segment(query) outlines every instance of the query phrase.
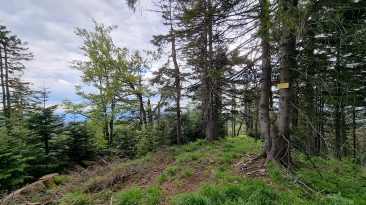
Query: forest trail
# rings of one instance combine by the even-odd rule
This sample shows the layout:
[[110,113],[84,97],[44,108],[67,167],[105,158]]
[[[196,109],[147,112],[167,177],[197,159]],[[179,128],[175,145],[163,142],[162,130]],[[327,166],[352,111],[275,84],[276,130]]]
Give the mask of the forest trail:
[[[366,186],[366,181],[363,177],[361,169],[350,163],[340,166],[337,162],[327,163],[319,158],[314,160],[320,167],[314,169],[304,157],[298,156],[299,161],[303,166],[297,172],[303,181],[319,192],[315,196],[307,192],[292,179],[287,176],[275,166],[264,166],[264,160],[253,160],[263,146],[262,142],[256,142],[251,138],[242,136],[234,138],[226,138],[212,142],[200,140],[180,146],[164,147],[139,159],[130,160],[114,158],[100,160],[87,168],[78,167],[66,174],[61,175],[57,180],[57,184],[32,196],[23,198],[12,204],[72,204],[76,205],[89,204],[107,205],[114,204],[199,204],[219,204],[229,201],[239,205],[241,198],[247,198],[257,204],[264,200],[271,203],[276,202],[280,204],[347,204],[353,200],[362,202],[366,200],[365,196],[361,196],[359,190],[364,190]],[[319,176],[317,169],[322,169],[323,176]],[[345,191],[344,186],[353,186]],[[350,174],[354,178],[344,178]],[[343,177],[343,181],[335,180]]]

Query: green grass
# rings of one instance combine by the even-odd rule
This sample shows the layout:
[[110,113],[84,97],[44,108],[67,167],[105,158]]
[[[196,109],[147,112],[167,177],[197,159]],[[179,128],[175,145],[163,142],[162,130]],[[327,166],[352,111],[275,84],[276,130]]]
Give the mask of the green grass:
[[171,203],[174,205],[230,205],[253,204],[259,205],[274,204],[297,204],[302,202],[294,197],[294,199],[278,192],[272,187],[261,181],[247,179],[238,184],[231,184],[227,183],[218,185],[214,184],[203,184],[198,191],[199,192],[182,194],[172,198]]
[[[351,162],[347,160],[341,160],[343,161],[324,159],[319,157],[315,157],[312,159],[319,168],[303,168],[298,170],[298,174],[305,183],[310,185],[314,189],[327,195],[330,200],[338,200],[345,201],[349,200],[354,202],[354,204],[366,204],[366,180],[362,176],[362,167]],[[306,160],[302,160],[306,162]]]
[[156,205],[160,203],[163,199],[164,195],[162,190],[161,189],[158,185],[154,185],[152,186],[145,188],[147,189],[142,189],[138,187],[133,187],[125,189],[116,194],[115,204],[120,205]]
[[[211,142],[200,140],[184,145],[170,147],[171,161],[163,173],[146,188],[128,187],[116,193],[117,186],[91,194],[76,190],[66,195],[58,201],[62,205],[79,205],[101,203],[107,204],[113,195],[114,204],[129,205],[139,204],[150,205],[158,204],[166,199],[173,205],[208,205],[271,204],[278,205],[287,204],[322,205],[333,204],[337,205],[360,204],[366,204],[366,173],[361,167],[347,160],[340,161],[325,159],[318,157],[311,158],[318,167],[305,166],[295,171],[303,182],[316,191],[316,193],[307,192],[297,184],[295,180],[284,175],[281,169],[274,165],[270,164],[269,169],[269,182],[238,176],[232,171],[234,162],[240,158],[245,158],[245,154],[254,155],[260,153],[263,145],[260,141],[256,142],[251,138],[241,136],[234,138],[230,137]],[[207,178],[196,193],[182,193],[173,197],[165,195],[160,185],[170,185],[179,189],[188,180],[197,173],[201,173]],[[152,153],[142,158],[121,163],[116,168],[88,178],[84,184],[96,183],[115,172],[130,166],[148,165],[156,155]],[[301,154],[293,152],[293,160],[309,165],[310,161]],[[67,178],[55,177],[55,184],[69,183]]]
[[158,176],[157,180],[158,184],[161,184],[167,181],[168,179],[167,175],[164,173],[162,174],[159,176]]
[[68,182],[68,178],[66,176],[60,175],[58,176],[54,176],[54,182],[57,186],[62,185]]
[[169,176],[174,176],[177,172],[177,168],[175,167],[168,167],[166,170],[166,174]]
[[189,168],[187,169],[186,169],[182,172],[182,176],[185,177],[189,177],[193,175],[194,174],[194,170]]
[[81,191],[76,191],[68,194],[61,198],[60,203],[58,204],[63,205],[85,205],[92,204],[94,203],[94,199],[89,195],[86,194]]

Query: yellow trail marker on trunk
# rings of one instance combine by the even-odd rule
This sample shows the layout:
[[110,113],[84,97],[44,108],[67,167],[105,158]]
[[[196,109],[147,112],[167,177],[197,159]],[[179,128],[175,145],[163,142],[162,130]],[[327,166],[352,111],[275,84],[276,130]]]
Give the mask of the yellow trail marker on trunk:
[[277,88],[280,89],[289,88],[289,83],[279,83],[281,84],[277,84]]

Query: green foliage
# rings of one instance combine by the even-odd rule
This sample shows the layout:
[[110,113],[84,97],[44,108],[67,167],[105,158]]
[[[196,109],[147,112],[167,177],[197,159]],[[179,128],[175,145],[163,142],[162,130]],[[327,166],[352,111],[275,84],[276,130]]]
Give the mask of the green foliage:
[[137,187],[133,187],[126,189],[123,190],[118,193],[117,193],[115,202],[119,205],[156,205],[160,203],[160,202],[163,198],[163,193],[160,187],[156,185],[148,187],[146,189],[142,190],[141,188]]
[[197,108],[189,110],[187,113],[182,113],[182,132],[184,137],[189,141],[193,141],[200,138],[203,138],[204,134],[202,130],[204,124],[203,122],[202,111]]
[[153,151],[157,149],[159,144],[158,141],[158,134],[156,130],[150,127],[146,127],[148,128],[143,128],[143,130],[139,132],[139,140],[136,146],[137,148],[137,156],[140,157],[145,155],[149,152]]
[[138,138],[136,130],[134,130],[132,126],[128,125],[123,125],[119,126],[116,126],[116,128],[114,132],[114,138],[113,149],[115,149],[117,153],[122,155],[124,156],[133,157],[137,155],[137,146],[136,148],[139,139]]
[[28,170],[30,166],[29,162],[33,158],[25,154],[24,150],[26,150],[26,145],[20,140],[19,136],[9,136],[5,134],[5,130],[1,129],[0,132],[0,163],[1,161],[0,170],[0,190],[11,190],[20,186],[26,181],[31,178],[32,178],[29,174]]
[[69,157],[70,161],[78,163],[82,162],[84,160],[89,160],[93,158],[95,153],[96,148],[93,140],[92,137],[88,131],[86,126],[84,122],[79,123],[75,122],[70,122],[65,128],[65,132],[64,132],[67,136],[66,140],[63,142],[65,143],[63,148],[62,148],[66,155]]

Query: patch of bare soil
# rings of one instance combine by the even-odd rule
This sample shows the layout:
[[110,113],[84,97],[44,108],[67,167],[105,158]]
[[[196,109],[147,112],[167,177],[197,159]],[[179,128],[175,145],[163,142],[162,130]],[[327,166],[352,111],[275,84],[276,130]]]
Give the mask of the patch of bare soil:
[[256,159],[256,155],[252,155],[246,154],[239,159],[234,163],[233,169],[234,173],[240,176],[248,176],[253,178],[260,179],[267,181],[269,181],[269,175],[268,168],[265,164],[265,159],[262,158]]

